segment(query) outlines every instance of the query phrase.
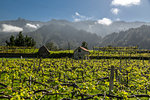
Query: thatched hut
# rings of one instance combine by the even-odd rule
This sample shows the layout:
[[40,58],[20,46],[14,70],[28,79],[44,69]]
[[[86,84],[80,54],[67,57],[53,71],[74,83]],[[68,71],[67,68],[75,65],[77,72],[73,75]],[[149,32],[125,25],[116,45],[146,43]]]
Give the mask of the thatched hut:
[[41,46],[38,52],[38,55],[41,57],[48,57],[50,53],[46,46],[43,45],[42,48]]

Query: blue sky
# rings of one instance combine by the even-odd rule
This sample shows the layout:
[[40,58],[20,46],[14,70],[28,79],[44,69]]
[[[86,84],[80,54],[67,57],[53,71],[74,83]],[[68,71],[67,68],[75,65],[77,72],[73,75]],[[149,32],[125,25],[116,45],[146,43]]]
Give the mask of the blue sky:
[[24,18],[30,20],[49,21],[52,19],[65,19],[71,21],[94,20],[104,21],[102,20],[110,21],[114,21],[118,20],[127,21],[141,21],[150,22],[150,0],[0,0],[0,20],[11,20],[16,19],[19,17]]

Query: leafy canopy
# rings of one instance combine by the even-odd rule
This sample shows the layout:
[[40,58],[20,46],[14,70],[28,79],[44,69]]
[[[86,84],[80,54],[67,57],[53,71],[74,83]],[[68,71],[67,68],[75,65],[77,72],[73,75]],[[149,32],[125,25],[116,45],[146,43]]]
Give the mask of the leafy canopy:
[[36,43],[32,37],[28,37],[26,34],[25,38],[22,33],[23,32],[19,32],[19,33],[16,37],[16,39],[12,34],[9,40],[9,43],[6,39],[6,45],[9,46],[24,46],[31,47],[35,46]]

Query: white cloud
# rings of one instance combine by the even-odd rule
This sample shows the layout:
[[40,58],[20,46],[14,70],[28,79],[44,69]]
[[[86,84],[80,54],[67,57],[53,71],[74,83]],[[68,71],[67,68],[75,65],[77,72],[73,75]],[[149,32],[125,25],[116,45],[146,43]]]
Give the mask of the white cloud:
[[122,19],[118,18],[117,17],[116,21],[120,21]]
[[18,32],[23,31],[23,28],[18,27],[16,26],[4,24],[2,24],[2,28],[1,31],[4,32]]
[[112,3],[112,5],[119,6],[129,6],[136,5],[140,5],[141,1],[142,0],[113,0]]
[[26,27],[33,28],[37,29],[39,26],[38,24],[36,25],[28,23],[27,22]]
[[86,19],[87,17],[79,14],[78,12],[75,12],[75,16],[81,18],[85,19],[84,18]]
[[118,15],[118,14],[120,10],[117,8],[112,8],[111,11],[113,14]]
[[79,16],[81,15],[77,12],[75,12],[76,17],[77,16]]
[[107,18],[105,18],[97,20],[97,24],[100,24],[108,26],[112,24],[112,20]]
[[77,12],[76,11],[74,16],[73,14],[73,18],[75,22],[83,21],[86,20],[90,20],[94,18],[92,17],[90,17],[84,16]]
[[77,22],[81,21],[81,19],[75,18],[74,21]]
[[38,27],[40,27],[40,25],[38,24],[35,25]]

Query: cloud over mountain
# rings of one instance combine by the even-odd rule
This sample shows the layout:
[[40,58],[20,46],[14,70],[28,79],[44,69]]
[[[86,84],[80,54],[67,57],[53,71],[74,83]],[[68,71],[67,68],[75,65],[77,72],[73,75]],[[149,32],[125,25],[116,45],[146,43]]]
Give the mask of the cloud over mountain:
[[81,13],[75,12],[75,16],[74,14],[73,17],[72,17],[75,22],[83,21],[88,20],[94,19],[92,18],[94,17],[89,17],[79,14]]
[[112,24],[112,20],[107,18],[102,18],[104,19],[99,19],[97,22],[97,24],[100,24],[108,26],[111,24]]
[[4,32],[18,32],[23,31],[23,28],[22,28],[15,26],[6,24],[2,24],[2,28],[1,31]]
[[[18,20],[4,21],[0,21],[0,44],[6,43],[5,42],[11,34],[15,34],[23,30],[24,35],[26,35],[26,34],[33,37],[37,42],[37,47],[42,45],[45,43],[52,41],[56,43],[62,48],[64,47],[67,48],[68,46],[68,42],[66,41],[71,41],[72,47],[73,48],[80,45],[80,42],[84,41],[88,41],[89,44],[90,42],[90,47],[97,45],[101,42],[101,37],[103,38],[112,33],[117,32],[127,31],[130,28],[135,28],[139,27],[143,25],[150,25],[150,23],[140,22],[133,22],[115,21],[113,18],[113,22],[111,19],[107,18],[102,18],[98,20],[88,20],[77,22],[72,22],[65,20],[55,20],[55,19],[48,22],[33,21],[25,20]],[[111,39],[107,42],[110,43],[112,39],[113,38],[108,38]],[[78,14],[77,12],[76,15],[80,16],[79,12]],[[146,31],[141,31],[141,35],[144,32]],[[121,19],[117,19],[115,20],[119,20]],[[37,29],[35,28],[38,27]],[[146,29],[148,28],[143,28]],[[8,32],[7,34],[5,33]],[[95,42],[92,41],[94,40]],[[99,38],[100,36],[100,40]]]
[[38,24],[36,25],[28,23],[27,22],[26,27],[33,28],[37,29],[39,26]]

